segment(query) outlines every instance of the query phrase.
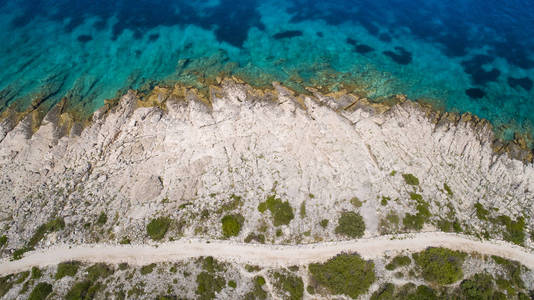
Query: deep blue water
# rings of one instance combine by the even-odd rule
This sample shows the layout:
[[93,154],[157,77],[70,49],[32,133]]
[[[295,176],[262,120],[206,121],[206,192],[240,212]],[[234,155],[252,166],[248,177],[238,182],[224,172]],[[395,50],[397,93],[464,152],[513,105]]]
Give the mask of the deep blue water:
[[357,83],[359,92],[379,101],[390,94],[405,93],[411,98],[433,103],[450,111],[471,112],[492,122],[501,136],[509,138],[514,131],[532,132],[534,121],[534,2],[526,0],[419,0],[303,1],[243,1],[221,0],[202,1],[126,0],[111,1],[91,0],[0,0],[0,109],[17,105],[19,110],[27,109],[32,101],[47,108],[66,97],[71,108],[92,112],[106,100],[129,88],[147,88],[161,81],[185,81],[217,75],[221,72],[241,75],[260,84],[275,80],[294,86],[298,83],[341,89],[348,82]]

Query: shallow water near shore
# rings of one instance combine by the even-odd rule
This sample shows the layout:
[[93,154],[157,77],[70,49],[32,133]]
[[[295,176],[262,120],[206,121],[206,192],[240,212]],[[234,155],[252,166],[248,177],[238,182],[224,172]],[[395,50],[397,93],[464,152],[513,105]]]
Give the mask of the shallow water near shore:
[[513,131],[532,132],[534,121],[534,3],[524,0],[502,1],[478,1],[458,0],[447,2],[430,0],[326,1],[235,1],[223,0],[201,1],[96,1],[38,0],[26,1],[0,0],[0,99],[0,108],[14,107],[25,111],[30,105],[48,108],[66,97],[68,108],[90,113],[103,105],[105,99],[112,98],[129,88],[140,89],[149,88],[160,82],[193,81],[224,74],[236,74],[256,85],[268,84],[274,79],[294,88],[313,85],[333,91],[351,89],[378,101],[390,95],[404,93],[410,98],[428,102],[450,111],[469,112],[490,120],[501,138],[513,138]]

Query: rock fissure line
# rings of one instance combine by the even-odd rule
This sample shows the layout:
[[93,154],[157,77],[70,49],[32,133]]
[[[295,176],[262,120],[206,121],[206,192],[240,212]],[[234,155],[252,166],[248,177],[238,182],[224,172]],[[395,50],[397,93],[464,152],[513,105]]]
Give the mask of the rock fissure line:
[[480,241],[468,236],[441,232],[426,232],[420,233],[395,235],[349,241],[296,245],[279,245],[249,244],[218,240],[187,239],[155,245],[109,245],[103,244],[76,246],[64,245],[30,252],[20,260],[14,261],[4,260],[0,262],[0,275],[11,274],[26,270],[34,266],[42,267],[55,265],[61,262],[74,260],[92,263],[99,262],[114,264],[125,262],[129,264],[139,266],[153,263],[184,260],[204,256],[212,256],[218,260],[241,263],[248,263],[266,267],[272,267],[296,265],[303,265],[315,262],[322,262],[338,254],[346,252],[350,253],[356,252],[366,259],[380,258],[386,254],[391,255],[404,250],[412,252],[422,251],[428,247],[441,247],[468,252],[474,252],[486,255],[495,255],[508,259],[517,261],[529,268],[534,269],[534,252],[522,247],[501,241]]

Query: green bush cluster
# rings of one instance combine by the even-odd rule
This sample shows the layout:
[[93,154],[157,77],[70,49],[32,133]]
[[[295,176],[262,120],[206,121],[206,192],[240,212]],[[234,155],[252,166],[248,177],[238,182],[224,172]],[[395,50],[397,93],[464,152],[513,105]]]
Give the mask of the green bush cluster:
[[2,235],[1,237],[0,235],[0,248],[1,248],[7,244],[8,238],[6,235]]
[[243,216],[239,214],[234,214],[232,215],[228,215],[224,216],[221,220],[222,226],[222,230],[224,237],[228,238],[230,237],[239,235],[245,220]]
[[197,288],[195,292],[198,297],[197,299],[205,300],[210,299],[215,299],[216,293],[220,292],[225,286],[226,282],[224,278],[211,273],[206,272],[202,272],[198,274],[196,280],[197,284]]
[[399,267],[411,265],[411,261],[410,257],[402,255],[399,255],[392,259],[393,260],[384,267],[388,270],[394,270]]
[[56,281],[66,276],[70,276],[71,277],[75,276],[80,266],[80,263],[76,261],[72,261],[68,262],[58,263],[57,270],[55,277]]
[[496,256],[492,256],[493,260],[504,269],[508,276],[508,280],[512,286],[515,286],[521,288],[525,288],[524,283],[521,277],[522,270],[522,266],[519,262],[515,261],[508,260],[501,257]]
[[477,202],[474,206],[475,208],[476,214],[478,218],[478,219],[483,220],[487,220],[488,214],[489,216],[489,211],[486,209],[484,207],[481,203]]
[[348,236],[352,238],[358,238],[363,236],[365,229],[365,223],[361,215],[357,213],[353,212],[343,212],[338,220],[338,224],[335,229],[335,233],[344,235]]
[[370,261],[366,261],[356,254],[340,254],[333,258],[322,264],[309,264],[309,270],[313,280],[322,286],[327,288],[331,294],[343,294],[356,299],[360,295],[366,293],[369,288],[375,280],[374,262]]
[[268,294],[267,293],[263,288],[263,284],[264,286],[266,282],[265,279],[261,276],[256,276],[254,279],[254,285],[253,290],[246,294],[244,298],[247,300],[262,300],[267,299]]
[[290,296],[285,298],[292,300],[298,300],[303,299],[304,290],[304,286],[302,278],[298,276],[286,273],[281,273],[277,272],[273,274],[275,280],[274,284],[277,288],[282,290],[288,293]]
[[152,240],[161,240],[165,235],[171,223],[171,219],[167,217],[158,217],[158,218],[151,220],[149,224],[147,225],[146,229],[148,234]]
[[324,219],[319,222],[319,223],[321,227],[326,228],[328,225],[329,221],[328,219]]
[[462,264],[466,255],[465,253],[444,248],[427,248],[426,250],[413,254],[413,258],[418,266],[422,271],[422,275],[424,279],[430,282],[440,284],[451,284],[463,278]]
[[404,179],[406,183],[406,184],[410,185],[414,185],[415,186],[419,185],[419,179],[412,174],[402,174],[402,176]]
[[93,299],[96,294],[103,286],[98,280],[103,279],[113,274],[114,270],[109,266],[103,263],[98,263],[91,266],[86,269],[87,274],[85,279],[81,281],[74,284],[67,293],[65,299],[70,300],[74,300]]
[[276,198],[276,195],[270,195],[266,201],[259,203],[258,210],[262,213],[268,210],[270,211],[273,219],[273,225],[275,226],[288,225],[294,217],[293,209],[288,201],[283,202],[280,198]]
[[96,223],[100,226],[104,225],[107,221],[107,216],[105,212],[101,212],[101,213],[98,218]]
[[44,282],[39,282],[34,288],[30,294],[28,298],[28,300],[44,300],[51,293],[53,288],[51,284]]
[[62,218],[56,218],[51,220],[44,224],[40,225],[30,239],[23,248],[15,250],[13,254],[13,259],[16,260],[21,259],[25,252],[33,250],[36,245],[44,238],[46,234],[64,229],[65,223]]
[[510,217],[505,215],[500,215],[497,219],[500,224],[505,226],[505,230],[506,230],[503,234],[503,238],[506,240],[521,246],[524,244],[525,232],[524,233],[525,226],[525,222],[523,217],[519,217],[516,221],[512,221]]
[[406,214],[404,220],[403,218],[403,223],[406,229],[421,230],[425,224],[431,216],[429,209],[429,204],[425,202],[420,194],[410,193],[410,198],[417,202],[416,208],[417,212],[415,215],[411,214]]
[[249,243],[253,241],[260,242],[258,243],[264,244],[265,242],[265,237],[263,234],[249,233],[245,239],[245,243]]
[[444,190],[446,191],[448,195],[453,196],[453,193],[451,189],[447,183],[445,182],[443,185]]
[[358,207],[356,208],[362,207],[363,203],[360,201],[358,197],[353,197],[350,201],[353,206]]
[[147,265],[141,267],[140,270],[140,274],[142,275],[146,275],[153,272],[153,271],[156,266],[156,264],[154,263]]

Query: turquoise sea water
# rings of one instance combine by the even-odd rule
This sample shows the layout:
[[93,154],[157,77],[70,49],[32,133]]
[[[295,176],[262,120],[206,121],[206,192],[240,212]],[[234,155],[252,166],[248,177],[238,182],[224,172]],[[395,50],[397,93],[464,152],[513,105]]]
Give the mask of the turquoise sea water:
[[401,92],[413,99],[425,99],[450,111],[469,112],[491,120],[500,136],[510,138],[514,131],[532,132],[534,121],[534,3],[526,0],[465,0],[441,1],[434,0],[290,1],[241,1],[219,0],[204,1],[120,0],[116,1],[86,0],[0,0],[0,109],[17,106],[19,110],[26,110],[31,103],[49,107],[66,97],[69,107],[91,112],[103,105],[104,101],[129,88],[149,87],[160,81],[188,80],[194,77],[214,76],[221,71],[244,75],[259,82],[280,81],[289,85],[299,82],[308,85],[318,85],[332,79],[353,81],[364,87],[368,96],[376,99]]

